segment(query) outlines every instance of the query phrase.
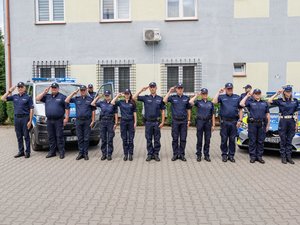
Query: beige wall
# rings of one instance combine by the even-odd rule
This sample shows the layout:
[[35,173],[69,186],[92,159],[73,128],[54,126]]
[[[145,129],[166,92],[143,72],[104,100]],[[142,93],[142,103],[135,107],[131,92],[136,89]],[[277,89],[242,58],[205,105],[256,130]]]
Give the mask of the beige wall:
[[292,17],[293,16],[300,16],[300,0],[288,0],[288,16]]
[[260,88],[264,94],[268,91],[268,63],[262,62],[259,62],[255,63],[246,63],[246,77],[234,77],[233,79],[235,90],[236,93],[240,93],[244,92],[243,87],[247,84],[251,84],[253,88]]
[[131,0],[131,7],[132,11],[131,16],[133,21],[148,21],[165,20],[166,16],[166,0]]
[[99,22],[100,20],[100,0],[65,0],[66,10],[66,22],[69,23],[92,22]]
[[234,17],[237,18],[250,18],[269,17],[269,0],[234,0]]
[[71,77],[76,79],[77,82],[82,84],[87,85],[90,83],[94,84],[95,87],[97,87],[97,85],[96,64],[94,65],[71,65],[71,69],[70,67],[71,73]]
[[138,90],[143,87],[147,86],[150,82],[154,81],[157,83],[158,89],[158,93],[160,93],[160,64],[137,64],[136,67],[136,90]]
[[293,85],[295,91],[300,91],[300,62],[288,62],[287,65],[286,80],[286,84],[289,84]]

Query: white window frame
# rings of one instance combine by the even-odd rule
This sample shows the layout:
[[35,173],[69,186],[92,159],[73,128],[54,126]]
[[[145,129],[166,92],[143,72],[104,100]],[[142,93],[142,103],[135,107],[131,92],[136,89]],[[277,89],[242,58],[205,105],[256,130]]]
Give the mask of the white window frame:
[[[237,63],[233,63],[233,77],[244,77],[248,76],[246,74],[246,63],[244,62],[241,62]],[[236,72],[235,67],[237,66],[241,66],[242,70],[241,72]]]
[[114,2],[114,17],[116,18],[112,19],[104,19],[103,16],[103,0],[100,0],[100,21],[101,23],[105,23],[122,22],[129,22],[133,21],[131,19],[131,0],[127,0],[129,1],[129,18],[125,19],[120,19],[115,17],[118,15],[118,11],[117,0],[113,0]]
[[184,17],[183,14],[184,13],[183,6],[183,1],[185,0],[179,0],[179,17],[168,17],[168,0],[165,0],[166,8],[166,21],[183,21],[188,20],[186,21],[193,20],[198,20],[198,0],[195,0],[195,6],[194,4],[195,10],[195,16],[193,17]]
[[39,21],[39,1],[37,0],[35,0],[35,4],[36,10],[35,9],[36,19],[36,24],[65,24],[66,22],[65,23],[66,11],[66,7],[65,0],[63,0],[64,4],[64,20],[62,21],[54,21],[53,18],[53,0],[48,0],[49,2],[49,21]]

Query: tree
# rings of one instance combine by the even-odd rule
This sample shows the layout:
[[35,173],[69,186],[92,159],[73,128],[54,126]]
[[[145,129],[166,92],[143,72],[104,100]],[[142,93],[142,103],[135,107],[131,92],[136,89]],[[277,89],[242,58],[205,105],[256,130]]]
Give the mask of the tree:
[[5,51],[3,37],[1,29],[0,30],[0,95],[4,94],[6,90],[6,86],[5,77],[6,79],[5,70]]

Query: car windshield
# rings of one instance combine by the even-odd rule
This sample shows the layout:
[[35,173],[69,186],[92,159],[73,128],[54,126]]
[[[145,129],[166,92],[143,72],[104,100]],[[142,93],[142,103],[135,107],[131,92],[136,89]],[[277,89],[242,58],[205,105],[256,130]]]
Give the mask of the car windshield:
[[[76,84],[59,84],[59,92],[67,96],[69,95],[76,90],[77,90],[80,85]],[[36,96],[43,92],[48,86],[49,88],[49,84],[39,84],[41,85],[36,85]],[[40,103],[42,102],[37,102]]]
[[278,114],[279,112],[279,108],[276,106],[272,107],[270,107],[269,110],[271,114]]

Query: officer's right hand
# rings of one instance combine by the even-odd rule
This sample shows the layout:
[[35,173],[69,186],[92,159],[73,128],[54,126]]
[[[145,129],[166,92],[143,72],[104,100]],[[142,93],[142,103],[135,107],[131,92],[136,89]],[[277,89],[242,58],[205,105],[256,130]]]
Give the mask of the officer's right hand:
[[76,88],[78,89],[74,91],[73,94],[75,95],[79,92],[80,88]]
[[125,95],[122,93],[118,93],[118,97],[121,97]]
[[143,92],[147,90],[149,87],[150,86],[147,86],[143,88],[142,89]]
[[50,88],[50,86],[46,88],[45,87],[44,94],[47,94],[49,92]]
[[219,92],[220,94],[224,92],[225,91],[224,88],[220,88],[222,89],[219,89]]
[[281,89],[277,91],[277,95],[278,95],[282,94],[284,90],[282,89]]
[[9,91],[9,92],[13,92],[16,88],[16,86],[14,86],[10,88]]
[[170,93],[171,91],[171,93],[175,91],[176,87],[174,86],[170,88],[169,91]]

